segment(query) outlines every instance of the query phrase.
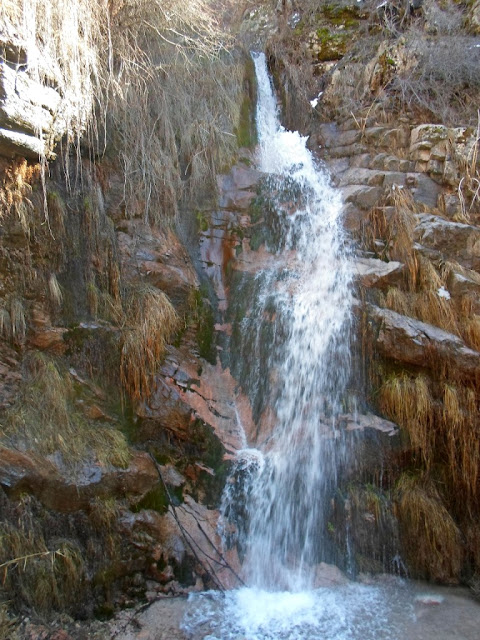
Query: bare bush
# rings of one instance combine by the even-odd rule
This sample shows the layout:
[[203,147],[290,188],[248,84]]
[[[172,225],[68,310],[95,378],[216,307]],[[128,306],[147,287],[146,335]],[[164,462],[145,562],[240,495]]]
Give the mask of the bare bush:
[[448,125],[458,125],[459,116],[463,124],[475,124],[477,117],[477,98],[480,87],[480,40],[466,36],[445,36],[426,39],[423,33],[413,30],[409,35],[406,47],[418,62],[413,69],[397,75],[393,81],[390,88],[404,107],[420,109],[433,119]]
[[238,62],[229,52],[231,42],[216,17],[219,7],[209,0],[53,0],[45,4],[35,0],[4,0],[0,6],[0,22],[4,27],[6,38],[13,37],[24,43],[27,54],[27,65],[24,71],[46,86],[54,86],[62,96],[55,119],[62,121],[70,141],[78,141],[87,129],[97,155],[105,152],[108,143],[113,143],[121,158],[125,175],[125,209],[128,216],[141,214],[157,221],[175,213],[179,198],[206,181],[212,187],[211,172],[233,154],[233,131],[239,112],[239,96],[242,78]]

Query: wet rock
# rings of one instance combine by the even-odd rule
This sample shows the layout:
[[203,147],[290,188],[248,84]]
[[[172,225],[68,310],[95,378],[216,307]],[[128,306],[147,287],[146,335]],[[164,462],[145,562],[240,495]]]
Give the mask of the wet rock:
[[253,429],[253,422],[248,402],[239,390],[229,371],[221,368],[220,363],[214,366],[203,361],[201,375],[198,374],[200,362],[194,360],[191,355],[186,359],[179,350],[170,348],[169,355],[158,376],[150,398],[138,407],[137,414],[148,421],[141,427],[140,438],[154,437],[154,433],[149,434],[144,430],[157,430],[159,425],[173,433],[182,440],[187,440],[193,420],[199,419],[211,426],[227,453],[234,454],[241,446],[243,434],[242,425],[248,430]]
[[95,463],[87,464],[76,470],[73,477],[67,478],[53,461],[31,454],[0,448],[0,484],[10,497],[19,497],[23,492],[36,496],[46,507],[56,511],[69,512],[86,508],[91,500],[97,497],[127,497],[132,502],[138,501],[158,483],[158,473],[151,459],[146,453],[134,452],[129,465],[126,469],[111,468],[107,469]]
[[346,575],[337,567],[334,565],[323,562],[315,566],[314,584],[314,588],[330,588],[336,586],[340,586],[348,584],[350,582]]
[[394,286],[400,282],[404,271],[404,266],[401,262],[392,261],[387,263],[379,259],[371,258],[356,258],[354,266],[357,276],[363,286],[370,287],[374,286],[380,288]]
[[[217,530],[219,512],[199,504],[190,496],[186,496],[184,502],[176,507],[170,506],[166,514],[161,514],[152,510],[142,510],[137,513],[124,512],[120,520],[120,526],[125,534],[137,548],[141,549],[147,554],[148,574],[151,579],[167,586],[167,591],[172,591],[174,579],[179,579],[179,572],[183,574],[181,583],[194,586],[200,577],[204,584],[220,584],[225,587],[232,586],[238,582],[234,574],[228,567],[232,562],[232,568],[238,568],[236,554],[232,551],[227,554],[228,558],[223,555],[221,543]],[[176,590],[183,589],[178,585]]]
[[217,176],[217,182],[219,190],[219,196],[218,203],[221,208],[236,209],[247,209],[252,199],[256,194],[256,187],[263,174],[259,171],[240,163],[231,168],[229,174]]
[[363,431],[366,429],[372,429],[388,436],[393,436],[398,435],[398,426],[394,423],[386,419],[371,413],[366,414],[358,414],[352,415],[348,414],[339,416],[339,420],[341,424],[344,424],[347,431]]

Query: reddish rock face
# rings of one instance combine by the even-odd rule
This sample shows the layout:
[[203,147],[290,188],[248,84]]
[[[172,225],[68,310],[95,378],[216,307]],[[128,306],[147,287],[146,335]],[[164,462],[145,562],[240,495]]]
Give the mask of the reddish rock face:
[[[138,407],[137,414],[147,421],[139,428],[142,439],[155,438],[159,426],[172,433],[181,440],[187,440],[192,421],[199,419],[212,427],[215,434],[224,447],[227,454],[233,454],[242,447],[243,437],[242,424],[248,429],[253,429],[251,411],[248,401],[238,389],[236,381],[232,378],[228,369],[223,369],[218,362],[215,366],[202,361],[202,363],[191,356],[187,360],[179,349],[170,348],[166,361],[156,379],[155,387],[150,398]],[[201,364],[201,376],[198,372]]]
[[176,235],[170,230],[163,231],[145,224],[141,220],[135,219],[122,222],[117,235],[118,239],[122,271],[126,280],[133,283],[147,282],[166,293],[180,314],[186,311],[188,304],[188,300],[191,289],[198,287],[199,281],[186,251]]

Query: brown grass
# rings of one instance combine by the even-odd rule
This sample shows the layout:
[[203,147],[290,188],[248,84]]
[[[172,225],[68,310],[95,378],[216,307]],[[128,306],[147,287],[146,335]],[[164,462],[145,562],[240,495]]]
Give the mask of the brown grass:
[[478,437],[479,418],[476,395],[473,389],[466,387],[458,387],[444,383],[442,413],[441,418],[443,430],[445,434],[449,463],[449,469],[455,485],[463,492],[465,499],[477,497],[479,490],[480,443]]
[[421,375],[411,378],[404,374],[399,376],[392,377],[384,383],[379,392],[379,407],[384,413],[407,431],[413,448],[420,450],[425,464],[428,468],[432,461],[432,453],[435,442],[435,436],[433,428],[434,410],[432,396],[427,378]]
[[166,295],[153,287],[145,286],[141,289],[133,290],[128,301],[126,326],[121,356],[121,376],[122,382],[127,392],[134,401],[147,397],[151,388],[151,383],[165,352],[166,345],[179,327],[179,317]]
[[76,397],[72,379],[67,371],[63,371],[55,361],[43,354],[36,353],[29,355],[26,379],[20,396],[16,404],[8,410],[3,422],[0,440],[7,446],[15,446],[46,455],[59,451],[65,464],[74,466],[93,457],[102,464],[111,464],[123,467],[129,462],[129,452],[125,438],[121,432],[109,426],[91,422],[79,411],[75,404]]
[[425,291],[415,296],[413,304],[413,315],[424,322],[434,325],[454,334],[459,334],[456,311],[452,301],[439,296],[437,291]]
[[[45,85],[57,87],[62,97],[55,120],[63,124],[69,140],[77,145],[87,129],[89,141],[99,156],[108,148],[110,131],[124,169],[126,216],[144,215],[145,219],[155,221],[164,220],[176,212],[179,198],[203,185],[213,187],[213,170],[231,161],[235,146],[233,131],[239,117],[243,65],[227,51],[231,46],[231,39],[221,27],[217,18],[223,9],[209,0],[112,0],[107,3],[90,0],[50,0],[47,10],[35,0],[4,0],[0,7],[0,21],[22,37],[30,54],[27,73]],[[52,203],[47,199],[45,212],[48,217]]]
[[403,538],[406,542],[404,551],[409,559],[409,564],[414,570],[415,576],[442,581],[448,581],[459,577],[462,560],[461,534],[455,522],[447,510],[435,485],[426,477],[416,476],[404,473],[400,478],[396,486],[395,497],[397,515],[404,533]]
[[10,295],[0,303],[0,334],[13,345],[18,346],[23,346],[25,342],[27,326],[26,319],[26,315],[23,300],[14,295]]
[[[386,295],[381,295],[380,304],[401,314],[413,317],[457,335],[468,334],[467,325],[459,315],[458,308],[453,300],[444,298],[438,294],[439,289],[445,284],[453,267],[444,264],[440,274],[430,260],[421,256],[413,258],[407,256],[407,260],[410,260],[410,265],[416,265],[416,269],[408,274],[408,293],[395,287],[389,289]],[[475,339],[475,326],[473,322],[471,326],[472,339]]]
[[22,526],[17,527],[3,522],[0,526],[0,573],[2,577],[3,588],[27,604],[39,613],[49,613],[53,609],[62,609],[74,603],[78,592],[84,579],[84,564],[80,551],[73,543],[59,540],[57,546],[53,549],[48,547],[42,534],[34,529],[25,530]]
[[31,183],[39,176],[39,165],[29,165],[25,159],[20,159],[13,162],[2,172],[0,186],[0,218],[10,214],[16,215],[25,234],[29,235],[33,211],[33,207],[30,197],[32,190]]

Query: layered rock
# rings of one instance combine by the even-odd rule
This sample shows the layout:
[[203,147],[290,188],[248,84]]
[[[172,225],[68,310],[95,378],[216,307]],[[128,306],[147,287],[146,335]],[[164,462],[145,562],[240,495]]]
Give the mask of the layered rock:
[[19,156],[34,160],[51,155],[54,144],[66,131],[66,122],[59,116],[62,99],[58,91],[29,76],[28,71],[29,61],[26,45],[19,40],[0,34],[0,51],[4,51],[0,61],[0,154],[9,157]]

